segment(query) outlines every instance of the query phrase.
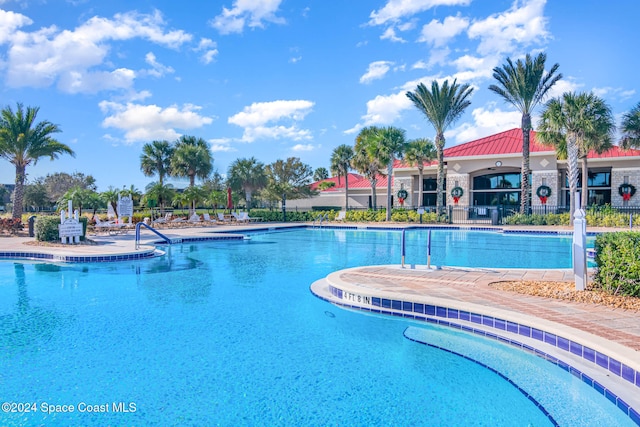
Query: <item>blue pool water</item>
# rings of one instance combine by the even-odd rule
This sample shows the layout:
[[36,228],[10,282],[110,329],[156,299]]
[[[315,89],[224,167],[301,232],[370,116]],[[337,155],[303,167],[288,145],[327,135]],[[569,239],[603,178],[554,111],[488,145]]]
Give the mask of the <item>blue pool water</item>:
[[[358,265],[400,263],[399,232],[330,230],[324,229],[257,234],[244,243],[227,241],[169,246],[166,256],[147,260],[116,263],[64,265],[14,262],[0,262],[0,401],[31,404],[36,413],[0,413],[0,425],[406,425],[543,426],[553,423],[513,385],[481,365],[447,352],[406,339],[403,335],[408,327],[417,328],[435,344],[477,360],[491,352],[496,367],[535,397],[559,425],[633,425],[624,414],[590,387],[550,363],[494,342],[425,324],[346,311],[311,296],[308,285],[335,270]],[[433,231],[433,262],[437,264],[486,266],[489,261],[508,268],[514,260],[535,258],[518,253],[538,251],[537,263],[557,263],[561,257],[568,268],[569,239],[452,231]],[[422,262],[426,232],[408,231],[407,236],[407,262]],[[74,413],[43,414],[44,405],[74,405]],[[85,405],[104,412],[88,413]],[[548,269],[551,264],[535,264]]]

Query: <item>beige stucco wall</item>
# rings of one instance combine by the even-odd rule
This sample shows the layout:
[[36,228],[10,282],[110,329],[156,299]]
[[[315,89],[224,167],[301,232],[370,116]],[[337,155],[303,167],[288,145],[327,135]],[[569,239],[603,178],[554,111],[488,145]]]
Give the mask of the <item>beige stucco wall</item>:
[[[611,202],[612,206],[633,206],[635,207],[640,206],[640,168],[612,168],[611,177]],[[636,193],[629,201],[625,202],[620,194],[618,190],[619,186],[625,182],[632,185],[637,189]]]

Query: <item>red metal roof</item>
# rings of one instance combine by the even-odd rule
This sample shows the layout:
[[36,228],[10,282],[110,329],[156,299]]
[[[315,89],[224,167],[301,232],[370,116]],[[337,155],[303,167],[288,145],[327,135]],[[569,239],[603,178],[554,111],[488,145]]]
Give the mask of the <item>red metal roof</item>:
[[[320,183],[323,182],[333,182],[336,184],[322,192],[327,192],[341,190],[345,188],[345,181],[344,177],[340,177],[340,179],[336,176],[312,183],[309,187],[313,190],[317,190]],[[365,177],[361,175],[353,173],[349,173],[348,176],[349,188],[370,188],[371,186],[369,180]],[[386,176],[379,175],[377,179],[376,186],[377,188],[382,187],[386,187],[387,183]]]
[[[510,130],[451,147],[444,149],[444,159],[456,157],[495,156],[510,154],[518,154],[522,153],[522,131],[519,127]],[[589,153],[588,158],[614,158],[640,156],[640,150],[622,150],[619,146],[615,146],[602,154],[598,154],[592,151]],[[536,140],[536,132],[531,130],[530,147],[530,152],[550,152],[554,151],[552,147],[541,145]],[[403,161],[396,160],[394,164],[394,168],[405,168],[409,166]],[[437,163],[434,161],[424,165],[427,166]]]

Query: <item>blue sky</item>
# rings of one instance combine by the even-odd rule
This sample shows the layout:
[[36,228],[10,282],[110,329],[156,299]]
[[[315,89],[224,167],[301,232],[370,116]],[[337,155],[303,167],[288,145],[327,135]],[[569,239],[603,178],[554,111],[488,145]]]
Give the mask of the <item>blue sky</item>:
[[[234,159],[254,156],[265,164],[294,155],[314,167],[328,167],[332,149],[341,144],[352,144],[359,129],[365,125],[396,126],[406,129],[408,138],[434,137],[434,130],[404,95],[420,82],[457,78],[460,83],[469,83],[476,89],[466,114],[446,133],[447,147],[519,126],[520,115],[489,91],[493,68],[527,53],[546,52],[548,64],[559,63],[564,78],[554,87],[554,97],[566,91],[593,91],[606,100],[618,118],[640,100],[637,78],[640,3],[635,0],[583,1],[549,0],[383,0],[361,1],[313,0],[227,0],[178,2],[174,0],[100,1],[76,0],[0,0],[0,105],[15,108],[16,102],[41,107],[38,118],[58,124],[63,132],[56,137],[75,151],[77,157],[63,156],[54,162],[44,159],[27,169],[29,180],[57,172],[81,172],[95,176],[100,191],[133,184],[141,190],[154,179],[141,174],[139,162],[142,144],[159,139],[174,140],[181,135],[200,136],[210,143],[216,169],[224,175]],[[0,159],[0,183],[14,183],[15,172],[12,164]]]

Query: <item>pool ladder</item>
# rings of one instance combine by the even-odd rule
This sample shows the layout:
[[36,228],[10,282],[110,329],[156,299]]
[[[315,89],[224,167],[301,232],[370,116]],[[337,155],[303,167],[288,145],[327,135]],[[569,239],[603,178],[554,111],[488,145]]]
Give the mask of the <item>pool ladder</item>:
[[320,229],[322,226],[323,221],[328,221],[328,214],[321,214],[316,217],[313,222],[313,228],[317,227],[316,226],[316,221],[318,221],[318,225]]
[[139,249],[140,235],[141,227],[143,226],[152,231],[170,245],[170,244],[175,243],[181,243],[181,239],[176,239],[172,240],[149,225],[143,222],[139,222],[136,224],[135,235],[135,249],[137,250]]

